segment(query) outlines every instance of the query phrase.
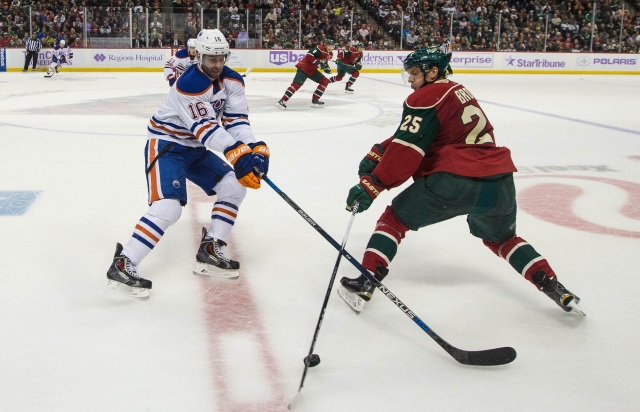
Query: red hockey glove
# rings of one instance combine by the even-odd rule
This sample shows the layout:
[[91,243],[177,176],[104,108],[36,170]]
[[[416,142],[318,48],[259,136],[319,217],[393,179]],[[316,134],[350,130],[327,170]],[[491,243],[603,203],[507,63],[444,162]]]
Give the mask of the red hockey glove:
[[359,203],[358,213],[365,211],[370,207],[372,203],[385,188],[377,179],[373,174],[363,174],[360,179],[360,183],[352,187],[348,193],[346,210],[351,211],[355,202]]

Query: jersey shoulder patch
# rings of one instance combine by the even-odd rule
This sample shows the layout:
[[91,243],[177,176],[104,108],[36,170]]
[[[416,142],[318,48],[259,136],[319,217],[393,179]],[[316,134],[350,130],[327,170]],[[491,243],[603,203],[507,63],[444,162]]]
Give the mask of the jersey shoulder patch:
[[220,77],[224,80],[228,80],[240,82],[244,87],[244,79],[239,73],[225,65],[223,69]]
[[201,71],[199,69],[197,65],[191,65],[178,79],[176,86],[179,92],[186,94],[202,94],[212,86],[211,80]]
[[431,108],[442,102],[453,90],[460,87],[462,85],[449,81],[447,82],[430,84],[417,90],[408,97],[405,102],[408,107],[413,108]]
[[188,51],[187,49],[180,49],[175,53],[175,57],[180,58],[186,58],[189,56]]

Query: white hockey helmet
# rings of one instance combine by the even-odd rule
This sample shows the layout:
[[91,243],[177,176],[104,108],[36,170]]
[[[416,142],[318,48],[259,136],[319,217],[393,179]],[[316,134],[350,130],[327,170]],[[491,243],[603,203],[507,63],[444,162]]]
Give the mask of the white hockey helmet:
[[200,56],[207,55],[221,55],[228,56],[229,52],[229,44],[220,30],[216,29],[204,29],[199,32],[196,41],[196,48]]
[[59,45],[62,47],[65,46],[66,42],[63,38],[62,40],[59,41]]
[[187,40],[187,47],[189,48],[196,47],[196,39],[192,38]]

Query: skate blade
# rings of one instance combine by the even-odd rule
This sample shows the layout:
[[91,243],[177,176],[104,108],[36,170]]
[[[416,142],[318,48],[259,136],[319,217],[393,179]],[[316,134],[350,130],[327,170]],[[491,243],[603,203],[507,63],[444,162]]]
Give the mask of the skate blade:
[[219,277],[223,278],[236,279],[240,276],[239,269],[225,269],[203,263],[197,262],[192,272],[194,275],[203,276]]
[[113,290],[126,295],[132,297],[139,299],[149,299],[150,295],[149,289],[145,288],[136,287],[132,287],[116,281],[109,279],[108,282],[108,286]]
[[568,307],[571,308],[570,312],[573,313],[579,314],[586,317],[586,313],[585,313],[574,299],[573,301],[569,303]]
[[345,288],[342,285],[338,285],[337,292],[339,295],[349,307],[357,313],[360,313],[363,309],[365,304],[364,300],[355,294],[350,292]]

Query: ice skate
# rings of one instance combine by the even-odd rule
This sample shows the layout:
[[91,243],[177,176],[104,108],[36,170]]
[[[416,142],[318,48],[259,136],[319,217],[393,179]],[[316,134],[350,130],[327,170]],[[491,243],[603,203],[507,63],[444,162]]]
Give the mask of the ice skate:
[[586,315],[579,306],[580,298],[568,290],[559,282],[558,282],[556,277],[549,278],[544,271],[538,271],[531,277],[538,289],[551,298],[557,305],[561,307],[564,311],[577,313],[586,316]]
[[576,313],[581,315],[586,316],[586,314],[579,305],[580,299],[579,297],[568,290],[559,282],[557,282],[557,288],[552,292],[546,294],[564,310],[568,312]]
[[311,107],[317,108],[321,108],[325,106],[324,105],[325,103],[317,99],[313,99],[312,102]]
[[127,292],[128,295],[138,298],[148,298],[150,295],[149,291],[152,287],[152,282],[138,276],[136,268],[129,258],[122,254],[123,246],[119,243],[117,243],[114,259],[107,273],[108,283],[113,289],[119,288]]
[[277,107],[282,110],[285,110],[287,107],[284,101],[284,100],[280,99],[275,105]]
[[352,93],[355,91],[349,87],[350,86],[345,86],[345,93]]
[[[354,279],[343,277],[340,281],[340,285],[338,285],[337,292],[350,307],[355,311],[359,313],[364,308],[364,304],[370,300],[375,289],[375,287],[362,273],[358,278]],[[373,275],[378,281],[382,281],[388,273],[388,269],[382,266],[379,266]]]
[[57,65],[55,68],[55,73],[59,73],[59,69]]
[[202,230],[202,240],[196,256],[196,264],[193,271],[194,275],[201,275],[230,278],[234,279],[239,277],[239,262],[230,259],[225,256],[222,248],[228,244],[218,239],[212,238],[207,235],[207,231],[204,227]]

